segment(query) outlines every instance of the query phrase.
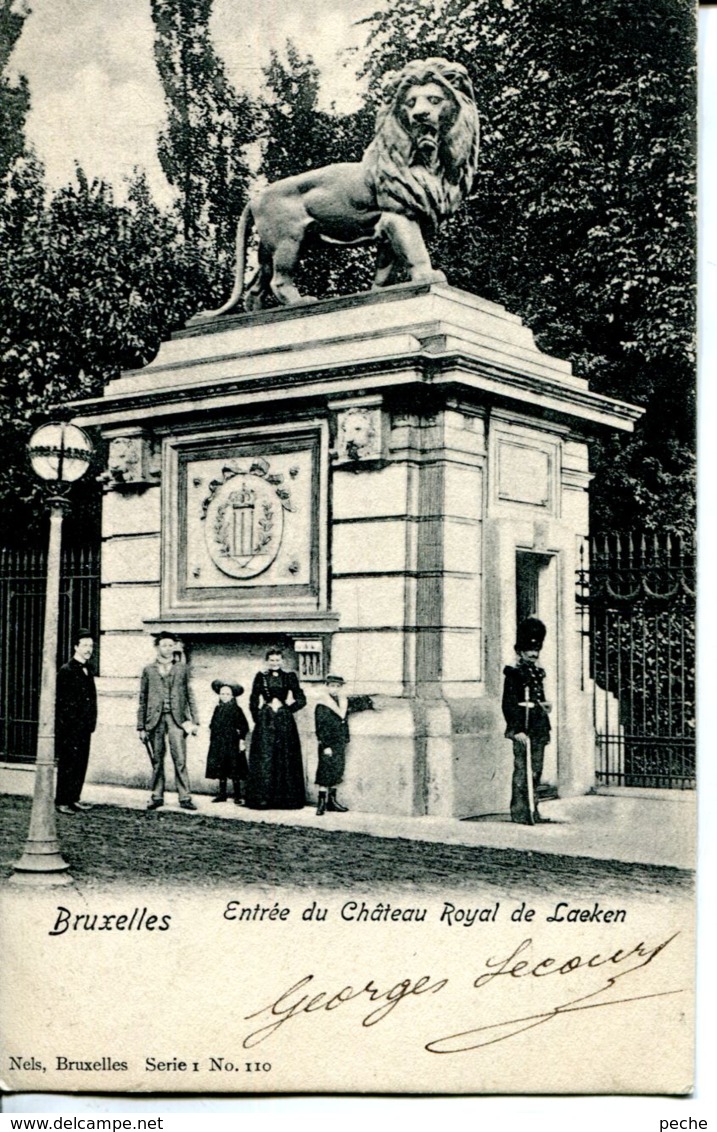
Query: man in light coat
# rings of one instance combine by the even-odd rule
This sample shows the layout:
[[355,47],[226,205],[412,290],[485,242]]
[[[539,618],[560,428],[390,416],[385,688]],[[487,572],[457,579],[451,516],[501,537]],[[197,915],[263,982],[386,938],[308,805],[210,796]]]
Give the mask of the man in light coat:
[[163,631],[155,636],[156,660],[144,668],[141,678],[137,724],[140,739],[147,747],[152,761],[153,771],[150,800],[146,808],[153,810],[164,804],[165,777],[164,762],[167,742],[173,760],[179,804],[184,809],[193,810],[197,808],[191,798],[186,762],[186,736],[197,733],[198,719],[195,701],[189,684],[187,664],[175,659],[178,637],[170,631]]

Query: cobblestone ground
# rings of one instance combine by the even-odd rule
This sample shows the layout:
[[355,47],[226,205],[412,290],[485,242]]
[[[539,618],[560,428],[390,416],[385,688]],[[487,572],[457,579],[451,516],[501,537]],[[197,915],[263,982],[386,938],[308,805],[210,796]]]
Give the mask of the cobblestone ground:
[[[684,897],[691,892],[692,874],[683,870],[509,850],[443,845],[346,833],[217,820],[199,815],[125,810],[116,807],[98,806],[73,818],[58,816],[58,833],[63,853],[77,881],[91,888],[118,882],[142,887],[171,882],[208,889],[230,885],[359,890],[380,885],[390,889],[444,892],[504,893],[508,887],[526,894],[585,896],[594,899],[627,894]],[[29,824],[30,799],[4,795],[0,800],[0,868],[5,879],[22,851]]]

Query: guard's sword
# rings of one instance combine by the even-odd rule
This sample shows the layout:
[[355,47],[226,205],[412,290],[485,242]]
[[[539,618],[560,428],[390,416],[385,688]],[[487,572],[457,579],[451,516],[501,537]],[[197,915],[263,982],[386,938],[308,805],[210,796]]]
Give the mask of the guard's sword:
[[529,733],[529,717],[530,709],[536,706],[530,699],[530,687],[526,686],[524,692],[524,700],[518,705],[525,709],[526,760],[526,771],[528,802],[529,813],[528,820],[528,824],[535,825],[535,805],[532,760],[532,750],[531,741]]

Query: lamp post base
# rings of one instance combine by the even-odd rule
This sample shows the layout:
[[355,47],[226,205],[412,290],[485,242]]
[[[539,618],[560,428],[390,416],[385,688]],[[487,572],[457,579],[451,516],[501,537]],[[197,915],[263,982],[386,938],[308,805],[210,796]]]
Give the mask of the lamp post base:
[[67,862],[63,859],[56,841],[31,843],[26,846],[22,856],[13,867],[13,872],[8,882],[36,887],[65,885],[74,883]]
[[62,887],[66,887],[73,884],[74,880],[69,872],[24,872],[16,871],[8,878],[7,885],[12,887],[32,888],[38,890]]

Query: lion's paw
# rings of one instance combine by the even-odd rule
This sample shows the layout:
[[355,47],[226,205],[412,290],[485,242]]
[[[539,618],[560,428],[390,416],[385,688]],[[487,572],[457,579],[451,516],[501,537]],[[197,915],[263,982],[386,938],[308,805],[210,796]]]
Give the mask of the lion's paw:
[[302,295],[294,289],[290,290],[281,290],[277,289],[273,292],[281,307],[313,304],[319,301],[316,297],[309,295]]
[[418,283],[447,283],[447,278],[444,272],[440,270],[426,269],[428,270],[414,270],[411,274],[411,282]]

